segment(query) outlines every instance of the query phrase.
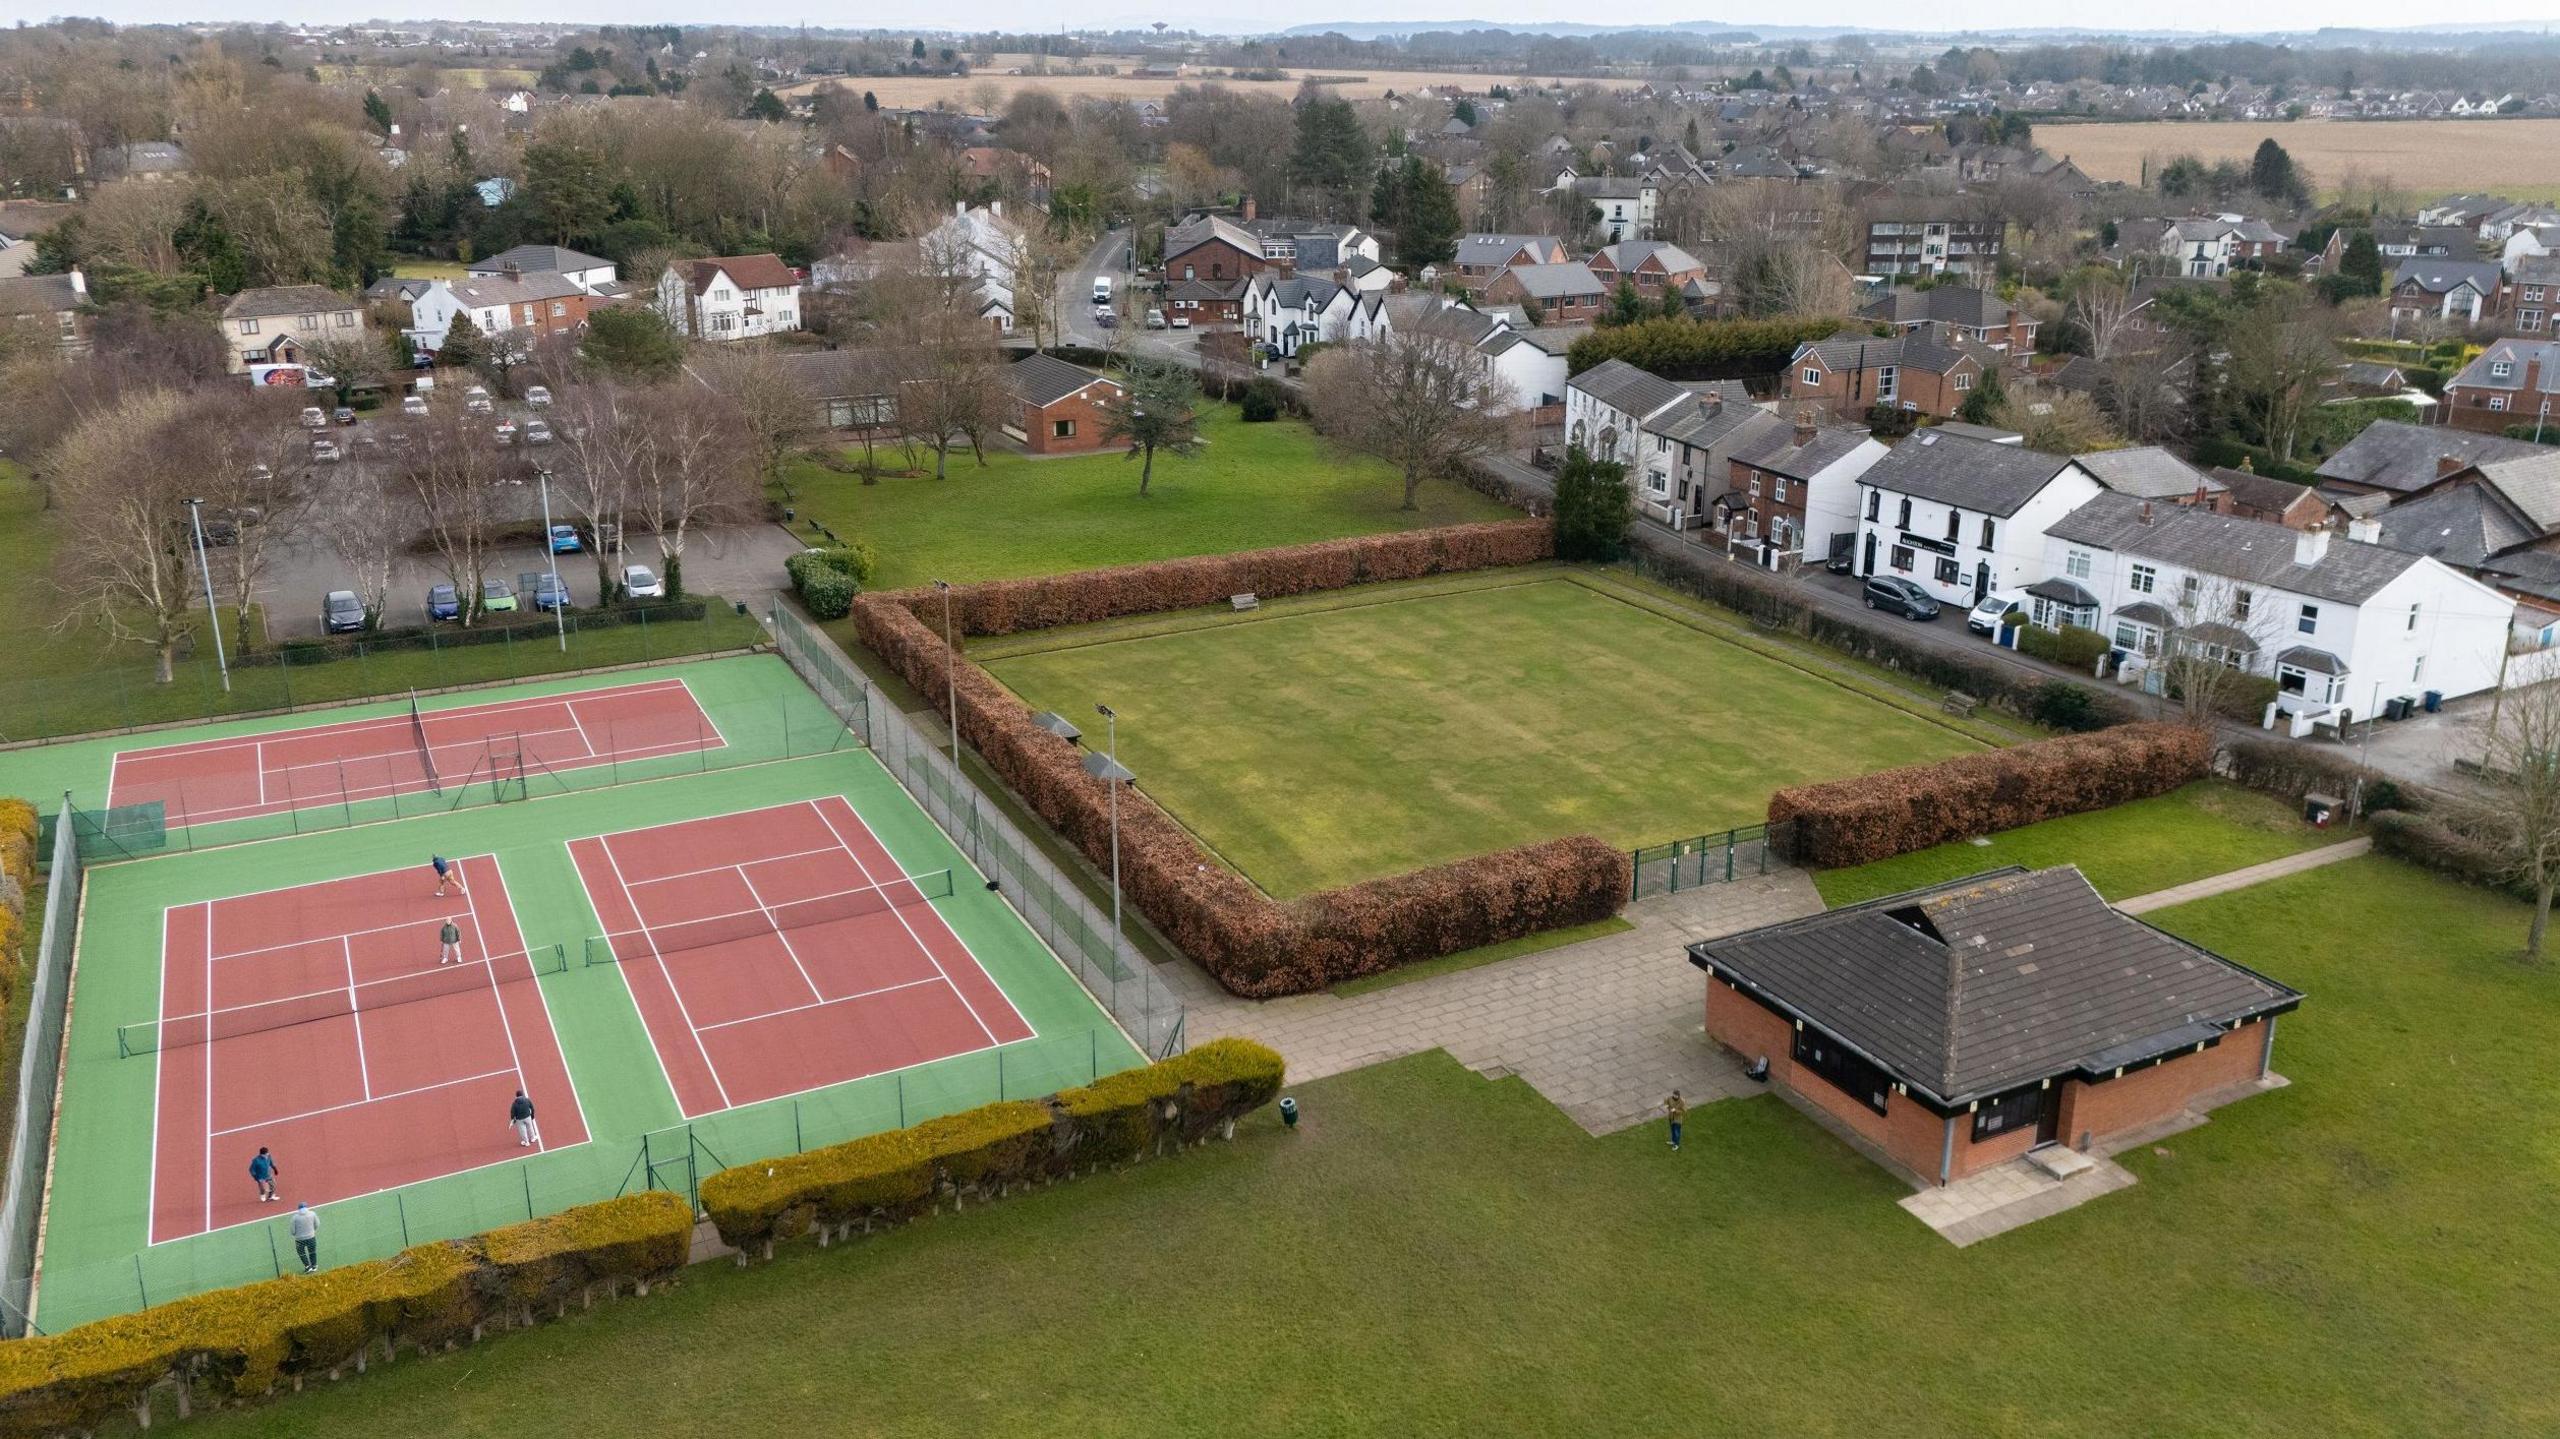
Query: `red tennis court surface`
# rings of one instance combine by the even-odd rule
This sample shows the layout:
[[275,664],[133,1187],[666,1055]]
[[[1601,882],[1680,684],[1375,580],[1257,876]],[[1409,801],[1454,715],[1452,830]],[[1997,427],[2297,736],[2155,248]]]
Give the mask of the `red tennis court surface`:
[[[286,812],[300,807],[384,798],[492,778],[493,763],[512,776],[519,753],[525,766],[558,771],[723,747],[726,742],[683,680],[671,679],[537,698],[424,712],[425,748],[409,713],[252,735],[119,752],[112,764],[109,803],[118,806],[161,800],[171,824],[217,822]],[[427,764],[431,752],[436,782],[431,784]]]
[[629,985],[681,1109],[688,1118],[1034,1037],[1035,1033],[932,905],[924,886],[907,878],[845,799],[828,798],[575,840],[569,848],[606,935],[601,938]]
[[[517,1088],[536,1101],[544,1149],[571,1147],[588,1138],[549,1015],[494,859],[481,855],[458,862],[467,888],[439,900],[426,865],[172,908],[166,912],[157,1062],[151,1237],[154,1244],[270,1216],[298,1200],[317,1205],[526,1156],[506,1121]],[[246,1166],[261,1145],[278,1161],[281,1204],[260,1203]],[[439,933],[448,916],[461,931],[461,964],[439,965]]]

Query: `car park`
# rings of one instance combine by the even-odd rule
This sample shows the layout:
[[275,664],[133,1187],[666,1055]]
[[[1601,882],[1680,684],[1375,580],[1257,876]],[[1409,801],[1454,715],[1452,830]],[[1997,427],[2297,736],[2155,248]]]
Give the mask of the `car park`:
[[1968,631],[1989,636],[1997,631],[2001,617],[2009,612],[2022,610],[2026,607],[2023,595],[2004,592],[1993,592],[1977,602],[1968,612],[1966,619]]
[[1867,580],[1861,596],[1867,608],[1887,610],[1917,621],[1935,620],[1940,612],[1940,604],[1915,582],[1895,576],[1875,576]]
[[1096,319],[1099,326],[1104,329],[1116,329],[1118,324],[1117,314],[1105,311],[1097,314]]
[[601,522],[592,526],[588,536],[590,544],[600,552],[618,552],[622,547],[622,539],[618,523]]
[[1167,320],[1164,312],[1157,308],[1149,308],[1146,313],[1145,320],[1146,327],[1150,329],[1167,329]]
[[502,579],[494,576],[484,577],[481,583],[481,608],[484,613],[513,613],[518,607],[516,592]]
[[324,598],[322,618],[324,631],[329,634],[361,632],[365,626],[364,606],[358,596],[351,590],[329,591]]
[[550,444],[554,437],[550,426],[543,420],[537,418],[525,420],[522,430],[522,440],[529,445]]
[[534,407],[549,407],[553,402],[553,395],[546,386],[534,385],[526,390],[524,398],[527,405]]
[[626,594],[631,598],[664,598],[666,593],[664,583],[649,567],[638,565],[626,565],[623,570],[623,583]]
[[303,427],[317,429],[326,427],[328,422],[326,413],[316,405],[303,408],[300,413],[299,422]]
[[563,610],[572,607],[565,583],[551,572],[526,572],[518,575],[517,592],[528,599],[534,609],[545,612]]
[[564,524],[551,525],[548,535],[550,552],[556,554],[581,552],[585,547],[576,525]]
[[459,621],[463,615],[457,587],[449,583],[439,583],[431,586],[427,594],[424,607],[428,621]]

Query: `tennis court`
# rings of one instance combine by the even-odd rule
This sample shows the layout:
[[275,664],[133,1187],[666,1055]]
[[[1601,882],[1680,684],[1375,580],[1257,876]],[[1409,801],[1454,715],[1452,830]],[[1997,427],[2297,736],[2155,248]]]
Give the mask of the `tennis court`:
[[[245,1171],[258,1147],[274,1151],[283,1199],[321,1205],[526,1156],[505,1121],[513,1093],[523,1089],[539,1106],[543,1149],[574,1147],[588,1138],[538,976],[566,967],[557,945],[529,954],[496,862],[484,855],[458,861],[463,888],[439,900],[433,875],[422,865],[168,907],[163,916],[161,1005],[158,1019],[118,1029],[119,1057],[157,1062],[149,1239],[155,1244],[273,1216]],[[458,962],[443,963],[439,936],[448,919],[460,932]]]
[[679,1106],[688,1118],[1035,1038],[1035,1032],[933,905],[953,894],[951,870],[907,875],[841,795],[574,840],[569,853],[605,932],[586,942],[587,962],[613,965],[624,976]]
[[320,806],[432,792],[480,781],[520,780],[528,770],[557,772],[725,747],[726,740],[683,679],[668,679],[533,698],[423,711],[413,700],[407,713],[118,752],[111,763],[109,805],[163,804],[172,825],[216,823]]

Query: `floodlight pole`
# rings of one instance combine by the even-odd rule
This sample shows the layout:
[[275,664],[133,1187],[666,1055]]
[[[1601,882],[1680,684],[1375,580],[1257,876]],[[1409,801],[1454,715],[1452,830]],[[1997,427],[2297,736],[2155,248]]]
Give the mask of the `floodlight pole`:
[[1108,780],[1111,841],[1111,871],[1113,911],[1112,977],[1115,1001],[1118,975],[1123,947],[1122,904],[1119,840],[1119,796],[1122,772],[1116,758],[1116,713],[1106,704],[1096,704],[1097,713],[1106,719],[1107,733],[1106,753],[1111,762],[1113,776]]
[[956,772],[961,764],[961,756],[956,695],[956,666],[957,648],[952,621],[951,598],[952,584],[940,579],[933,579],[930,584],[941,594],[946,647],[946,696],[950,727],[950,747],[951,759]]
[[217,662],[224,691],[229,694],[231,689],[221,632],[220,618],[214,595],[201,520],[201,498],[187,498],[182,502],[189,508],[196,552],[208,610],[208,622],[217,652]]
[[543,539],[549,571],[554,587],[555,604],[554,609],[559,650],[565,654],[565,613],[567,606],[567,592],[559,579],[556,560],[557,552],[552,536],[552,523],[548,500],[548,483],[550,476],[547,467],[537,466],[543,516]]

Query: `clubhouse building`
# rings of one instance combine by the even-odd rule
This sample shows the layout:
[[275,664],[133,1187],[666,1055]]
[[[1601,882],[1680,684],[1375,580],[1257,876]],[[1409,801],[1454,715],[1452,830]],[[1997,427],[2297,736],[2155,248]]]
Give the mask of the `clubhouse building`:
[[1749,1065],[1766,1060],[1769,1078],[1917,1186],[1945,1185],[2049,1143],[2105,1153],[2182,1117],[2268,1087],[2277,1018],[2301,1004],[2302,993],[2114,909],[2072,865],[2036,871],[2009,867],[1689,946],[1689,960],[1706,974],[1706,1032]]

